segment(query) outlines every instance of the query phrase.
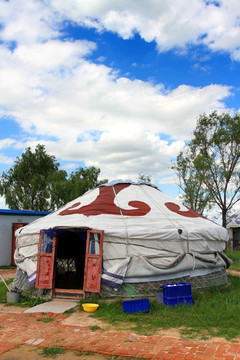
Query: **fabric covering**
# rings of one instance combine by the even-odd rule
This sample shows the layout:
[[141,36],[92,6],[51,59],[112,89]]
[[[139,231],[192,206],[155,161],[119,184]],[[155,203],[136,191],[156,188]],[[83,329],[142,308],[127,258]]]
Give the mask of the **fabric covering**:
[[103,254],[103,263],[102,282],[118,289],[123,282],[130,283],[134,281],[143,282],[171,276],[175,278],[178,274],[188,272],[191,276],[202,271],[215,271],[228,265],[228,259],[223,255],[228,237],[228,233],[226,229],[201,216],[183,205],[178,201],[170,197],[149,183],[135,183],[128,181],[116,181],[101,186],[84,194],[53,213],[35,221],[16,232],[17,241],[15,256],[15,260],[18,267],[27,272],[30,281],[33,282],[37,261],[37,249],[40,231],[44,229],[61,229],[86,228],[104,231]]
[[237,212],[227,219],[227,229],[234,228],[239,228],[240,226],[240,212]]

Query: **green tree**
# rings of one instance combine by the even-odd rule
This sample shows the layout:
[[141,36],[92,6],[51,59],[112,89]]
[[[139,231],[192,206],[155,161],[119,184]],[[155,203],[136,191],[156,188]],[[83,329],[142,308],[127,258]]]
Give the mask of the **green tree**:
[[[49,210],[51,201],[52,177],[58,174],[58,169],[59,165],[57,162],[55,157],[47,154],[43,145],[38,144],[36,147],[34,152],[32,152],[30,147],[25,150],[21,157],[17,157],[13,167],[6,172],[3,172],[0,182],[0,194],[5,196],[5,200],[10,209],[24,209],[40,211],[41,210]],[[67,174],[65,172],[60,174],[65,179]]]
[[98,177],[100,174],[100,169],[93,166],[92,166],[88,168],[83,168],[81,167],[71,173],[68,182],[68,193],[69,201],[75,199],[75,198],[80,196],[85,193],[85,192],[98,186],[108,181],[107,179],[106,179],[99,181]]
[[201,191],[196,193],[199,202],[206,200],[212,201],[220,208],[222,216],[222,225],[226,228],[226,220],[228,211],[240,200],[240,170],[239,166],[240,150],[240,117],[237,113],[233,116],[227,113],[219,114],[215,111],[208,115],[204,114],[199,116],[193,138],[188,145],[188,150],[185,156],[181,153],[177,159],[177,168],[179,172],[179,176],[184,183],[185,168],[189,167],[192,177],[189,182],[189,187],[192,183],[193,188],[196,181],[196,186],[200,187]]
[[138,180],[149,182],[151,182],[151,175],[147,175],[140,173],[138,175]]
[[62,206],[71,200],[72,200],[70,197],[69,184],[66,171],[62,170],[58,170],[58,171],[51,174],[50,174],[49,178],[50,190],[50,210],[54,210]]
[[201,175],[196,169],[194,165],[194,160],[195,158],[193,152],[192,154],[188,148],[185,152],[181,151],[177,158],[176,163],[172,167],[178,177],[179,186],[182,191],[182,199],[184,204],[200,214],[202,214],[206,211],[210,210],[212,206],[212,198],[209,192],[204,183]]
[[54,156],[47,154],[43,145],[38,144],[32,153],[31,148],[27,148],[21,157],[17,157],[13,167],[6,172],[3,172],[0,181],[0,195],[4,196],[6,203],[10,209],[30,210],[41,211],[54,210],[86,192],[90,189],[94,188],[107,181],[106,179],[101,181],[97,180],[101,169],[93,167],[85,168],[80,168],[72,172],[68,178],[67,172],[63,170],[59,170],[59,164]]

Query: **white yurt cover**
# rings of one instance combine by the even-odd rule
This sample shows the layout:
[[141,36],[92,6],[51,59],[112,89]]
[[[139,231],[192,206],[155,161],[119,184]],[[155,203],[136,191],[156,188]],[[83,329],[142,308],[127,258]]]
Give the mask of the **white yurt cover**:
[[207,273],[223,269],[227,265],[227,260],[223,253],[228,239],[228,233],[226,229],[201,216],[167,195],[149,183],[135,183],[128,181],[116,181],[101,186],[84,194],[53,213],[35,221],[16,232],[17,244],[15,255],[15,259],[17,266],[28,274],[30,284],[34,283],[36,275],[37,255],[40,230],[47,229],[86,228],[104,231],[103,254],[103,263],[102,282],[118,289],[123,282],[130,283],[154,281],[188,275],[192,276],[203,275]]
[[227,229],[234,228],[239,228],[240,226],[240,212],[238,212],[234,214],[227,219]]

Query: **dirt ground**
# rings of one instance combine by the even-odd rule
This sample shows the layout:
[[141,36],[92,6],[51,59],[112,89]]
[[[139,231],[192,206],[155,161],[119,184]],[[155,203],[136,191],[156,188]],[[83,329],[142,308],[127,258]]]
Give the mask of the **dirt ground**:
[[[0,274],[3,278],[5,281],[9,279],[13,279],[14,278],[16,273],[16,269],[10,269],[4,270],[6,269],[0,269]],[[1,276],[0,278],[0,282],[3,282]]]
[[[1,355],[0,354],[0,359],[3,360],[41,360],[46,359],[46,358],[42,352],[43,350],[40,348],[27,346],[25,345],[26,346],[21,346],[7,352]],[[108,360],[112,358],[111,356],[107,356],[99,354],[87,352],[85,353],[73,351],[68,351],[67,349],[67,351],[63,353],[56,356],[55,358],[59,360],[75,360],[79,359],[84,360]],[[49,359],[53,359],[53,357],[48,357]]]

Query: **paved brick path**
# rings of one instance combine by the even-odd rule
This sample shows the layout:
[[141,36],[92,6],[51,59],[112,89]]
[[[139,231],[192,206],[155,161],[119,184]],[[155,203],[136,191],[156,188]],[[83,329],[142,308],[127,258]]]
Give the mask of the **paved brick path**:
[[[210,342],[187,340],[181,340],[173,337],[153,336],[137,336],[120,332],[109,332],[100,330],[92,331],[87,327],[78,327],[70,325],[65,325],[61,323],[68,315],[48,313],[22,314],[0,312],[0,354],[12,349],[19,345],[26,344],[30,346],[46,347],[55,345],[62,346],[68,349],[83,351],[89,350],[103,354],[150,359],[169,360],[203,360],[207,359],[224,360],[231,360],[240,359],[240,344],[225,342]],[[45,323],[39,320],[45,318],[53,318],[55,321]]]

